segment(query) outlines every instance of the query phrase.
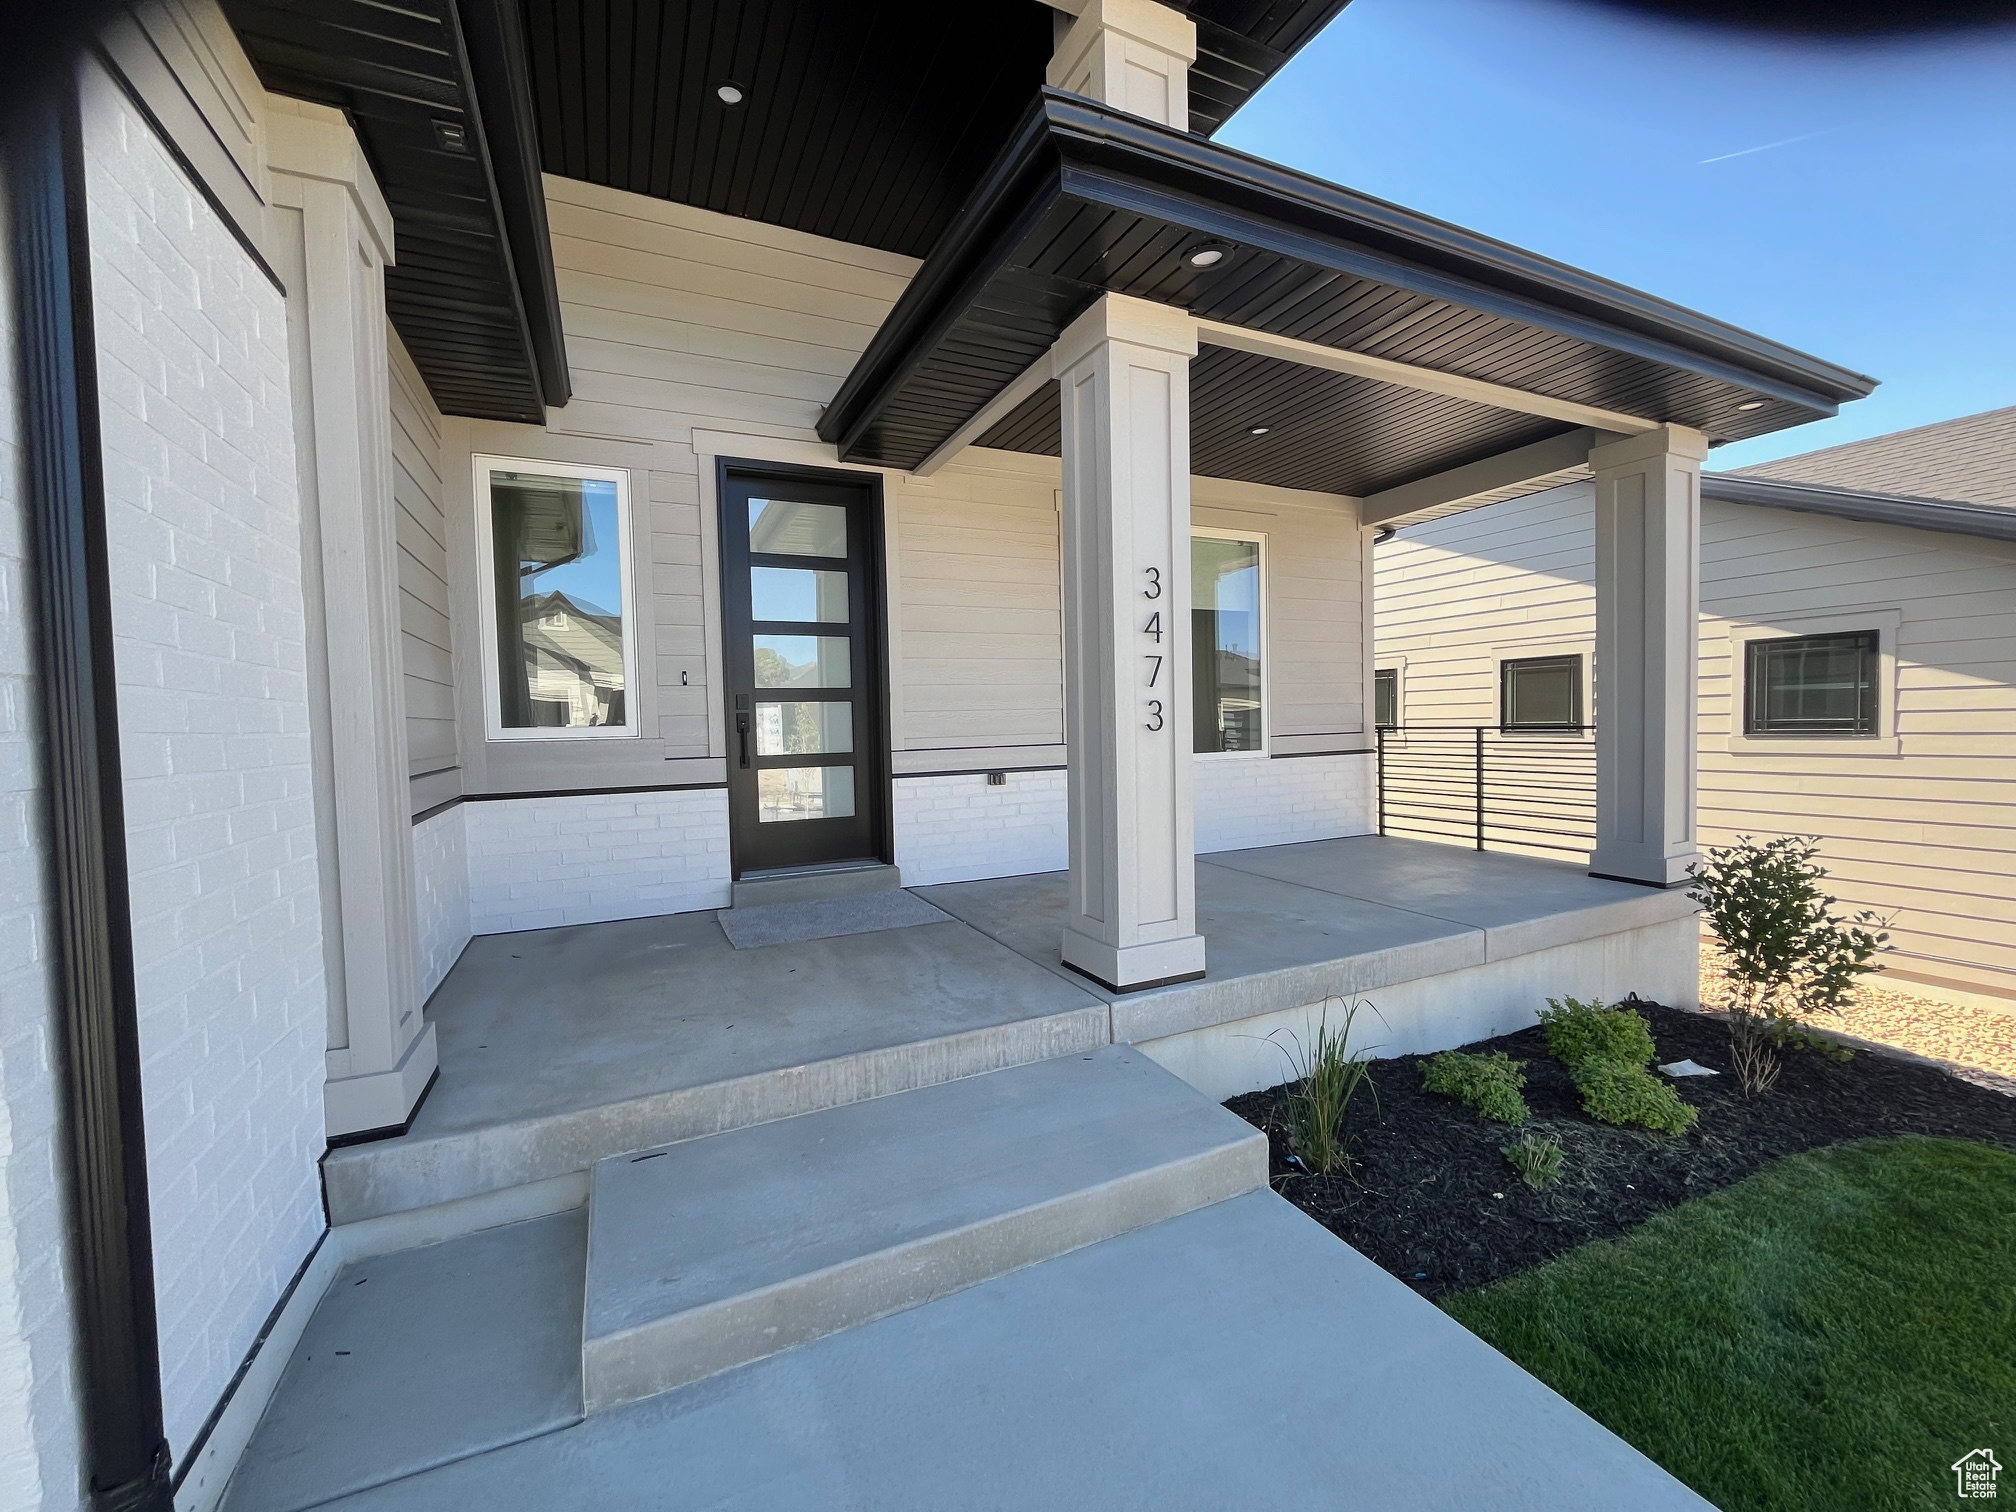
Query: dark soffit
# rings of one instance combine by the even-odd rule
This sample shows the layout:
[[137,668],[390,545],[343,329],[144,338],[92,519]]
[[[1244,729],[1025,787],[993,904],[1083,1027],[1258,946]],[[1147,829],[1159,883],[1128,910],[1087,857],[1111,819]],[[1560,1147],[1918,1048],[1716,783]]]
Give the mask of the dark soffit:
[[[1106,290],[1186,308],[1204,318],[1424,366],[1566,400],[1699,428],[1716,441],[1746,438],[1834,414],[1840,402],[1868,393],[1873,380],[1669,303],[1422,215],[1060,92],[1046,90],[885,322],[821,419],[820,434],[848,460],[914,467],[1052,345],[1067,323]],[[1249,454],[1198,445],[1197,466],[1230,466],[1235,479],[1294,473],[1306,488],[1388,487],[1566,427],[1410,392],[1397,410],[1386,384],[1307,377],[1300,364],[1228,361],[1207,354],[1199,359],[1203,376],[1240,373],[1256,398],[1309,406],[1325,423],[1392,437],[1330,474],[1319,426]],[[992,434],[1037,449],[1043,440],[1040,396]],[[1231,249],[1221,266],[1199,273],[1182,255],[1208,237]],[[1199,421],[1243,419],[1229,390]]]
[[[1042,87],[1060,15],[1034,0],[735,0],[523,0],[541,155],[547,172],[921,258],[931,251]],[[1198,25],[1199,55],[1191,75],[1191,130],[1212,133],[1343,7],[1344,0],[1190,0],[1182,6]],[[715,92],[725,82],[744,91],[740,105],[723,105]]]
[[[500,0],[408,0],[224,0],[225,10],[268,90],[340,108],[350,118],[394,220],[396,261],[386,272],[387,312],[443,413],[541,424],[546,406],[568,398],[567,371],[526,92],[528,87],[515,10]],[[472,66],[472,54],[482,62],[480,87]]]

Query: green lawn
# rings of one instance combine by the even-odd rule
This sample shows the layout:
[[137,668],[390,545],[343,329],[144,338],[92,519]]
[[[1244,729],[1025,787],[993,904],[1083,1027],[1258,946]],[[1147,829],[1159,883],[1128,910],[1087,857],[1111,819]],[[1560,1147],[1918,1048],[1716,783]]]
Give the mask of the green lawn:
[[1618,1241],[1588,1244],[1554,1262],[1444,1303],[1454,1316],[1728,1512],[1846,1512],[1958,1506],[1950,1465],[1973,1448],[1992,1447],[2012,1478],[2003,1495],[2016,1499],[2016,1153],[1960,1141],[1902,1138],[1862,1142],[1788,1158],[1727,1190],[1670,1210]]

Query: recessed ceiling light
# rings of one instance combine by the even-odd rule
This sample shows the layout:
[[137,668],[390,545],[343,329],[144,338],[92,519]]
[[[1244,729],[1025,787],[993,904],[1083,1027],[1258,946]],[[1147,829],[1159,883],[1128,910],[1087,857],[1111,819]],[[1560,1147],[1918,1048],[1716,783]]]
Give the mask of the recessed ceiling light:
[[1764,401],[1760,400],[1753,400],[1741,403],[1736,407],[1741,411],[1753,411],[1764,407]]
[[1264,436],[1270,432],[1272,426],[1264,425],[1250,427],[1248,434],[1255,436]]
[[1187,256],[1187,260],[1191,266],[1198,268],[1207,268],[1217,265],[1225,259],[1228,249],[1220,245],[1206,244],[1192,250]]
[[732,82],[722,82],[716,89],[717,98],[724,104],[732,106],[741,104],[745,98],[745,92],[741,86]]

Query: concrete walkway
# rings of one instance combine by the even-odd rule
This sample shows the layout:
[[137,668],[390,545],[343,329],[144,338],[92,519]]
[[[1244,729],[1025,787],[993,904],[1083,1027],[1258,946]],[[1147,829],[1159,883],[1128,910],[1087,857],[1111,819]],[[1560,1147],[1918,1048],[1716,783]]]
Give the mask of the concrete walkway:
[[[437,1512],[443,1508],[664,1512],[668,1509],[1108,1509],[1222,1509],[1276,1504],[1384,1512],[1460,1508],[1577,1512],[1704,1512],[1709,1504],[1271,1193],[1261,1191],[1171,1219],[687,1387],[329,1503],[345,1512]],[[426,1410],[453,1414],[458,1403],[438,1400]]]

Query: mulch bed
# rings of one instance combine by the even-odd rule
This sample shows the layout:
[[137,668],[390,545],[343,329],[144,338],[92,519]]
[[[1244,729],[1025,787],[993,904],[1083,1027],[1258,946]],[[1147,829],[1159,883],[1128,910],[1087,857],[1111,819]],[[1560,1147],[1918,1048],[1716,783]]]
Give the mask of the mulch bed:
[[1488,1122],[1455,1101],[1422,1090],[1418,1055],[1374,1062],[1377,1104],[1362,1092],[1351,1107],[1351,1169],[1325,1177],[1307,1176],[1290,1163],[1280,1088],[1234,1097],[1226,1106],[1269,1134],[1275,1190],[1377,1263],[1430,1298],[1475,1287],[1533,1266],[1588,1241],[1617,1236],[1667,1208],[1734,1183],[1784,1155],[1855,1139],[1904,1133],[1977,1139],[2016,1148],[2016,1098],[1965,1082],[1934,1066],[1864,1050],[1844,1064],[1809,1052],[1788,1052],[1776,1085],[1761,1097],[1747,1097],[1729,1069],[1727,1023],[1714,1016],[1645,1004],[1662,1064],[1689,1058],[1725,1074],[1675,1081],[1681,1096],[1701,1109],[1695,1129],[1679,1137],[1599,1124],[1586,1117],[1565,1067],[1550,1058],[1538,1027],[1464,1048],[1503,1051],[1524,1062],[1532,1131],[1559,1136],[1567,1162],[1562,1181],[1544,1194],[1527,1188],[1500,1152],[1519,1131]]

